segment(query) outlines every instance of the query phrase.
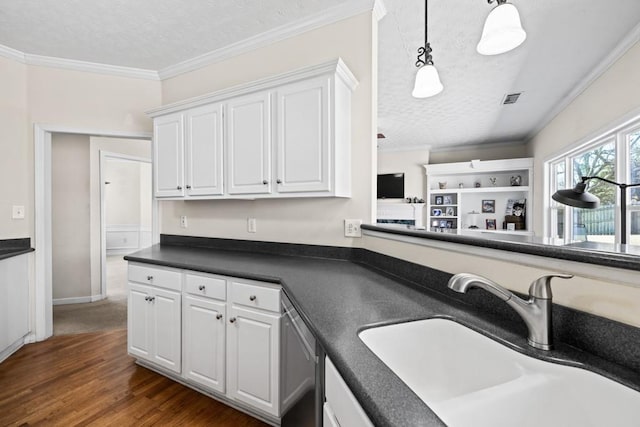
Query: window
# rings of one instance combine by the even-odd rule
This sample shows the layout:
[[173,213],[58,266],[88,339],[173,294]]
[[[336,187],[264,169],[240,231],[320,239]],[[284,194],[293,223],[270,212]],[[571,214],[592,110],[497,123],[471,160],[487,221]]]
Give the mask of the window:
[[[600,207],[596,209],[584,209],[574,208],[557,203],[550,198],[559,189],[572,188],[581,181],[581,177],[596,176],[617,182],[631,184],[640,183],[640,117],[629,125],[614,129],[582,146],[555,158],[547,163],[549,172],[548,183],[549,192],[548,224],[547,236],[556,239],[561,239],[567,242],[586,241],[609,243],[620,243],[620,192],[618,187],[599,180],[590,180],[586,190],[600,199]],[[640,187],[627,189],[627,243],[640,245]]]

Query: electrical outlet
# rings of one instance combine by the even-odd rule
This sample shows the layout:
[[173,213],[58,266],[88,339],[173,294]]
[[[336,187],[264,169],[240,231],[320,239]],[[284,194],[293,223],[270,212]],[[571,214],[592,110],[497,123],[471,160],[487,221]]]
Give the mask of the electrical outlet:
[[257,225],[256,218],[247,218],[247,232],[252,233],[256,233],[257,229]]
[[187,228],[187,216],[181,216],[180,219],[180,224],[181,228]]
[[362,223],[362,219],[344,219],[344,233],[345,237],[362,237],[361,229],[360,227]]
[[12,219],[24,219],[25,217],[25,210],[24,206],[15,206],[15,204],[12,208]]

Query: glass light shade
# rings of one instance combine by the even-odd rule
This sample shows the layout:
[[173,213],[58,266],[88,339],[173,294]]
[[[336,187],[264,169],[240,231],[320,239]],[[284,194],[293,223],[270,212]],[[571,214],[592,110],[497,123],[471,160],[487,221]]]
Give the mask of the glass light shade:
[[519,14],[515,6],[509,3],[503,3],[494,8],[487,17],[483,30],[481,39],[476,47],[479,54],[486,55],[497,55],[514,49],[524,42],[526,38],[526,33],[522,27]]
[[433,96],[439,93],[443,90],[443,86],[440,80],[437,69],[432,65],[424,65],[417,71],[414,89],[413,90],[412,95],[417,98],[424,98]]

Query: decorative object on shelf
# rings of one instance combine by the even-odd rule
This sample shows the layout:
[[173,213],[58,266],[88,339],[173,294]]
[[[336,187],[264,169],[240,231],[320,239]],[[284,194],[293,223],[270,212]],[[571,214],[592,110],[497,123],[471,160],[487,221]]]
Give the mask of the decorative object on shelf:
[[477,46],[478,53],[485,55],[495,55],[507,52],[514,49],[523,43],[526,38],[526,33],[522,27],[518,11],[514,5],[504,0],[488,0],[489,5],[495,1],[497,5],[489,14],[485,22],[481,38]]
[[453,221],[446,221],[446,228],[453,228]]
[[495,200],[490,200],[486,199],[488,200],[482,200],[482,213],[495,213]]
[[453,203],[453,197],[449,195],[445,195],[444,197],[443,195],[443,204],[446,205],[452,205]]
[[447,207],[446,210],[446,216],[455,216],[455,211],[453,207]]
[[439,225],[439,221],[437,220],[433,220],[432,223],[432,227],[433,227],[437,228]]
[[438,205],[443,205],[443,196],[435,196],[435,204]]
[[506,225],[506,229],[509,231],[515,231],[516,227],[515,229],[516,224],[514,223],[507,223]]
[[486,229],[489,230],[496,230],[496,219],[486,219]]
[[489,180],[492,186],[496,186],[496,182],[497,178],[495,177],[489,177]]
[[463,183],[459,183],[458,186],[460,188],[464,188],[464,184]]
[[448,182],[438,182],[439,189],[446,189],[447,183]]
[[468,222],[468,228],[471,229],[478,229],[477,222],[479,212],[473,210],[467,213],[468,217],[467,216]]
[[447,221],[445,220],[440,220],[439,223],[439,227],[442,228],[446,228],[447,226]]
[[432,216],[441,216],[442,214],[442,210],[440,209],[433,209],[432,212]]
[[631,184],[619,183],[603,178],[596,176],[589,176],[585,177],[581,177],[581,182],[577,184],[573,189],[569,189],[559,190],[552,195],[553,200],[566,205],[580,208],[595,209],[599,207],[600,201],[598,197],[586,191],[587,181],[594,179],[618,186],[620,190],[620,219],[621,217],[620,228],[621,244],[627,244],[627,188],[640,186],[640,183]]
[[510,176],[510,185],[513,186],[520,186],[522,181],[522,179],[521,175]]
[[[417,98],[427,98],[438,94],[443,90],[443,86],[440,80],[438,72],[434,65],[431,53],[432,49],[428,41],[428,0],[425,0],[425,40],[424,47],[418,47],[418,53],[417,60],[415,64],[419,69],[416,75],[415,83],[412,95]],[[424,59],[420,58],[424,55]]]
[[480,181],[476,181],[474,184],[475,189],[476,188],[480,188],[481,186],[481,185]]

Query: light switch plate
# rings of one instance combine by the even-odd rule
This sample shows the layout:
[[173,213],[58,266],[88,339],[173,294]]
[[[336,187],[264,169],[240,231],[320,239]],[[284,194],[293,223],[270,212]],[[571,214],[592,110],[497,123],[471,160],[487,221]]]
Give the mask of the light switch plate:
[[24,219],[25,217],[25,210],[24,206],[18,206],[14,205],[12,208],[12,219]]

